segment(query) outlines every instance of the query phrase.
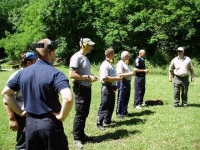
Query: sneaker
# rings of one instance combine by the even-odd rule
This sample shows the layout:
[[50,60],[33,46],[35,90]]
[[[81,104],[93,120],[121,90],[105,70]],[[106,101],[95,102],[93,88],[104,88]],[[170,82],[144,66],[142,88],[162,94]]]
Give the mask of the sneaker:
[[111,121],[110,123],[104,123],[108,126],[115,126],[116,124],[116,123]]
[[122,114],[117,114],[117,116],[118,118],[123,119],[124,117],[124,115]]
[[139,106],[144,107],[146,106],[146,104],[142,104]]
[[105,127],[103,125],[97,124],[97,128],[98,126],[99,130],[104,131],[105,129]]
[[174,107],[179,107],[179,104],[174,104]]
[[187,104],[183,104],[183,107],[188,107],[188,105]]
[[135,107],[136,109],[140,110],[141,108],[139,105]]
[[83,149],[83,145],[81,141],[77,140],[75,140],[74,143],[75,149]]

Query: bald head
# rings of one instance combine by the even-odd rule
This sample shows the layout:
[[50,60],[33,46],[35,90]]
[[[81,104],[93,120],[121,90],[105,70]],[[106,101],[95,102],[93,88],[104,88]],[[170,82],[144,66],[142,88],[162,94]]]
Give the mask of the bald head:
[[38,57],[39,59],[48,61],[52,63],[55,59],[55,54],[54,50],[52,50],[47,47],[49,45],[47,44],[51,42],[51,40],[47,39],[43,39],[37,42],[39,43],[43,43],[44,45],[44,47],[42,48],[36,48],[36,49],[38,53]]
[[144,58],[146,55],[146,54],[145,50],[141,49],[139,52],[139,57],[140,57]]
[[39,55],[38,57],[40,58],[41,57],[45,57],[49,52],[48,47],[47,49],[47,44],[51,41],[48,39],[43,39],[37,42],[40,43],[44,43],[44,47],[42,48],[36,48],[37,51]]

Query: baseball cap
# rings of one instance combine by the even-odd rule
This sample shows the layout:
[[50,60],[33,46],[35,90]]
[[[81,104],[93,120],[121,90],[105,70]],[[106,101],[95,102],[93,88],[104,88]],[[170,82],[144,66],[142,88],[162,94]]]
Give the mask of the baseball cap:
[[80,42],[80,46],[84,45],[82,44],[85,43],[89,45],[95,45],[95,44],[91,39],[87,38],[81,38]]
[[27,52],[26,55],[26,59],[28,60],[32,60],[36,58],[36,54],[33,52]]
[[178,47],[177,51],[184,51],[184,48],[182,47]]

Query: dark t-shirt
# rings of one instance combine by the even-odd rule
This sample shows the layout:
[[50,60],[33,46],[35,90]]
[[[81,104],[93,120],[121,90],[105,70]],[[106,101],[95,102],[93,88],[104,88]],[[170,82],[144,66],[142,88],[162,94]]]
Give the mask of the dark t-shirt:
[[50,112],[59,112],[61,108],[61,105],[59,101],[59,97],[58,93],[63,89],[66,88],[70,88],[69,82],[67,77],[61,72],[52,66],[49,62],[41,60],[36,60],[38,61],[34,64],[24,69],[17,74],[13,79],[8,82],[7,86],[11,89],[15,91],[21,90],[24,101],[24,105],[25,109],[28,113],[30,113],[38,115],[44,114]]
[[[145,60],[144,62],[143,58],[137,57],[136,58],[134,62],[134,68],[141,69],[145,69],[146,68],[145,65]],[[136,72],[135,75],[137,77],[145,77],[146,74],[143,72]]]

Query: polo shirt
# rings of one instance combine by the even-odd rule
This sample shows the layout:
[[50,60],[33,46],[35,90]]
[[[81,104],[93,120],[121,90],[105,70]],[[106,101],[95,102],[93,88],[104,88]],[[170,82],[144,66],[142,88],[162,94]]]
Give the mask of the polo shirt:
[[38,61],[34,64],[22,70],[9,81],[7,85],[11,90],[17,91],[21,89],[24,102],[24,107],[27,112],[32,114],[39,115],[44,114],[50,112],[59,112],[61,109],[61,105],[59,101],[59,97],[58,93],[63,89],[66,88],[70,88],[69,82],[67,77],[61,72],[52,66],[49,62],[42,60],[36,60]]
[[[114,66],[109,62],[110,61],[104,60],[101,65],[100,68],[100,82],[102,83],[106,83],[102,80],[105,78],[107,78],[107,76],[115,77],[116,75],[116,74]],[[116,85],[116,81],[114,81],[113,80],[112,85]]]

